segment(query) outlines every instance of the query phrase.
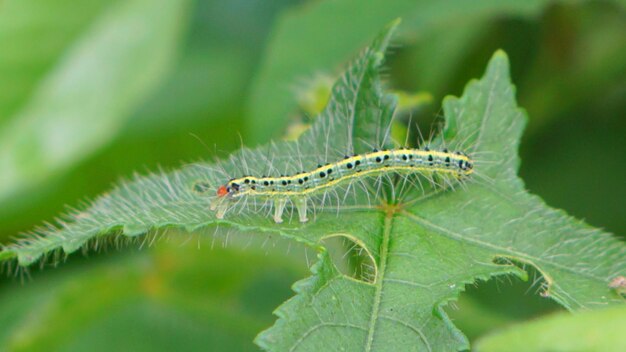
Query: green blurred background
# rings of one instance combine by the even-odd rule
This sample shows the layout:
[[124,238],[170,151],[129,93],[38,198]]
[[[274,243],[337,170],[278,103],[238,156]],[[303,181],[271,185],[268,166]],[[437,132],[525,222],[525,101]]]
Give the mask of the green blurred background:
[[[344,66],[386,23],[400,16],[403,20],[383,75],[388,87],[409,92],[428,92],[434,99],[411,112],[413,119],[427,125],[441,113],[440,100],[447,94],[460,95],[468,79],[480,77],[492,52],[501,47],[509,54],[519,104],[529,112],[529,123],[523,141],[521,174],[528,188],[552,205],[620,236],[626,235],[626,13],[624,1],[438,1],[363,1],[163,0],[0,0],[0,239],[2,243],[44,221],[52,221],[68,204],[75,206],[109,189],[120,177],[228,154],[243,142],[252,145],[283,136],[289,124],[308,110],[302,96],[318,77],[338,75]],[[3,350],[108,350],[116,348],[138,350],[257,350],[252,341],[256,333],[273,323],[272,310],[291,295],[290,284],[308,275],[307,265],[316,254],[275,238],[231,234],[214,237],[212,233],[169,234],[151,246],[144,242],[117,250],[71,256],[57,268],[0,278],[0,345]],[[535,294],[538,286],[513,280],[477,284],[448,309],[458,326],[472,339],[490,330],[560,308]]]

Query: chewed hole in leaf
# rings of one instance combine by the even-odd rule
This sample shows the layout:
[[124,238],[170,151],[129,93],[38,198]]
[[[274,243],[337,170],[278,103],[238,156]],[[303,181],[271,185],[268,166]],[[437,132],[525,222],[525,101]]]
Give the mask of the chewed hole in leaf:
[[322,243],[329,253],[332,261],[338,271],[344,275],[363,282],[372,283],[375,281],[377,270],[374,260],[369,250],[366,249],[365,246],[353,237],[343,234],[329,236],[323,239]]
[[518,258],[503,256],[498,256],[492,261],[496,264],[503,265],[512,265],[522,270],[524,273],[522,280],[530,282],[529,293],[536,294],[542,297],[546,298],[550,297],[554,299],[558,300],[558,297],[551,297],[551,286],[553,280],[540,270],[534,263],[525,261]]
[[526,265],[523,269],[528,272],[529,280],[524,280],[515,275],[508,275],[496,276],[487,281],[478,280],[472,285],[466,285],[465,291],[461,293],[458,300],[451,303],[445,310],[457,327],[463,331],[471,341],[484,334],[515,322],[530,320],[547,312],[563,310],[554,300],[546,299],[537,293],[544,281],[541,274],[531,266]]

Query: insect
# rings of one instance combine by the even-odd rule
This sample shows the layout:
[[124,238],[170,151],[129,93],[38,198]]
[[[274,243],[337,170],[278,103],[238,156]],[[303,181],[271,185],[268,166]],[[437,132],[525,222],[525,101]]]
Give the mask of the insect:
[[433,175],[450,176],[455,179],[462,180],[470,176],[474,171],[474,161],[466,154],[459,151],[450,151],[446,149],[435,150],[425,147],[421,149],[413,148],[402,148],[387,150],[374,150],[368,153],[346,156],[342,160],[324,165],[320,165],[311,171],[304,171],[286,176],[271,177],[264,176],[260,177],[250,175],[232,179],[217,188],[215,201],[211,204],[211,209],[216,212],[217,219],[223,219],[231,204],[235,201],[250,197],[272,201],[274,210],[273,219],[276,223],[283,223],[282,215],[288,202],[294,204],[299,216],[299,221],[303,223],[308,221],[307,212],[308,203],[313,195],[328,192],[336,187],[347,183],[391,173],[407,175]]

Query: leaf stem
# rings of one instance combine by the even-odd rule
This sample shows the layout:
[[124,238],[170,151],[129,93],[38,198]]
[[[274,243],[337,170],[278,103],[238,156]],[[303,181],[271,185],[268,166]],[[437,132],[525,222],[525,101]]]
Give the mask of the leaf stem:
[[383,285],[383,278],[385,275],[387,260],[389,243],[392,226],[393,217],[397,207],[388,207],[384,221],[383,235],[380,253],[380,266],[377,277],[375,279],[375,292],[373,305],[370,320],[365,350],[367,352],[371,351],[374,339],[374,335],[378,318],[378,314],[380,307]]

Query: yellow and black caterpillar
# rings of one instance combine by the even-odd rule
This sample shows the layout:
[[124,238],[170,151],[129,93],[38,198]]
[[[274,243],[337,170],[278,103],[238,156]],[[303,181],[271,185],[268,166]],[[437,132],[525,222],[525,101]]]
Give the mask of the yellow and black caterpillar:
[[358,178],[376,176],[387,173],[437,175],[452,176],[460,181],[473,173],[473,160],[465,153],[458,151],[450,151],[446,149],[432,150],[426,147],[422,149],[403,148],[387,150],[375,150],[371,152],[352,156],[347,156],[342,160],[324,165],[320,165],[312,171],[303,171],[292,175],[275,177],[249,175],[232,179],[217,189],[217,197],[212,206],[212,210],[217,210],[217,218],[223,219],[229,207],[229,202],[245,197],[257,197],[274,200],[274,222],[282,223],[282,214],[289,199],[295,204],[299,217],[300,222],[307,222],[307,200],[312,194],[328,191],[331,187],[352,181]]

